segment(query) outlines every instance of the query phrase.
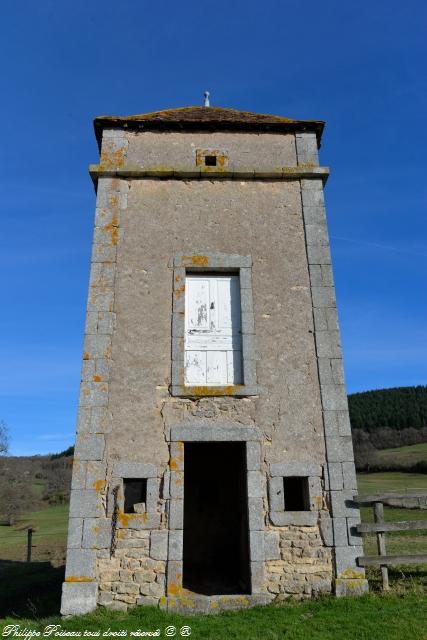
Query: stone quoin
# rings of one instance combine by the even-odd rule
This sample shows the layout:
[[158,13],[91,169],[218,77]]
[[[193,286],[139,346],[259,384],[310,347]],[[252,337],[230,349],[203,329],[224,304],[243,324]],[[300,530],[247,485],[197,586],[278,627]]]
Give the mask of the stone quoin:
[[360,514],[353,500],[357,490],[323,192],[329,169],[319,166],[318,151],[324,124],[206,106],[168,110],[126,117],[106,116],[95,118],[95,131],[100,150],[99,164],[89,166],[96,192],[96,208],[70,509],[66,572],[62,598],[62,615],[87,613],[99,605],[122,611],[133,605],[157,605],[169,610],[210,612],[332,592],[339,596],[362,593],[368,588],[363,569],[356,566],[363,544],[355,530]]

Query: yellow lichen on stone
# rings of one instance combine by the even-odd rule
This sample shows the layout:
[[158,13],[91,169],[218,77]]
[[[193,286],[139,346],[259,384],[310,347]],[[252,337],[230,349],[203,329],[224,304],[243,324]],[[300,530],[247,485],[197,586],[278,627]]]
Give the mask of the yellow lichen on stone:
[[194,255],[192,256],[182,256],[181,261],[181,263],[185,266],[202,266],[204,267],[209,265],[209,260],[208,256],[198,255]]
[[92,582],[95,580],[94,579],[89,577],[83,576],[69,576],[65,578],[65,582],[73,583],[84,582]]

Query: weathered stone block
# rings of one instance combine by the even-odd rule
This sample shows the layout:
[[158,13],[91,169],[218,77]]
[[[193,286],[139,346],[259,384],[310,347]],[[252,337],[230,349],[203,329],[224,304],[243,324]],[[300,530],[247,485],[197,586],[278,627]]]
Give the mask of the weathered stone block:
[[357,490],[357,482],[355,466],[353,462],[343,462],[342,465],[343,477],[344,485],[344,489],[349,490]]
[[248,509],[249,529],[252,530],[259,530],[259,531],[264,529],[264,519],[263,498],[248,498]]
[[169,529],[183,529],[183,499],[169,499]]
[[252,592],[253,594],[260,593],[264,593],[265,589],[264,562],[259,561],[251,561],[250,566],[251,578]]
[[329,243],[326,224],[318,223],[316,224],[305,224],[307,246],[308,245],[323,246],[328,247]]
[[87,462],[84,461],[74,460],[73,465],[73,471],[71,487],[73,489],[84,489],[86,485],[86,480]]
[[[298,165],[304,165],[309,164],[318,165],[318,158],[317,139],[315,134],[309,133],[297,133],[295,137]],[[306,180],[302,182],[307,182]]]
[[324,206],[320,205],[313,206],[304,206],[304,220],[305,224],[325,224],[326,220],[326,214]]
[[109,388],[107,382],[94,382],[82,381],[80,388],[80,396],[79,400],[80,406],[86,407],[105,406],[107,405]]
[[140,606],[154,606],[154,607],[158,606],[159,602],[159,598],[157,598],[153,596],[141,596],[137,601],[137,605]]
[[[92,263],[103,262],[115,262],[117,253],[117,247],[111,244],[107,244],[98,237],[98,242],[93,244],[92,253]],[[108,311],[110,308],[109,304],[105,310]],[[91,305],[92,309],[96,305]],[[113,295],[111,292],[111,298]]]
[[79,434],[77,438],[75,452],[75,456],[77,460],[82,460],[91,461],[102,460],[105,446],[105,439],[103,435],[97,435],[87,434]]
[[269,500],[270,510],[280,512],[284,510],[285,503],[284,502],[284,492],[283,477],[276,476],[278,477],[270,477],[268,485],[269,487]]
[[99,334],[111,335],[114,330],[116,322],[116,314],[112,312],[103,311],[98,313],[98,317],[97,332]]
[[332,547],[334,543],[332,519],[328,517],[321,517],[319,521],[319,528],[323,543],[327,547]]
[[344,411],[348,408],[346,391],[344,385],[330,384],[323,384],[321,379],[321,389],[322,403],[325,410],[332,411],[337,411],[344,410]]
[[363,555],[363,547],[359,546],[344,546],[335,548],[335,557],[337,576],[339,578],[353,579],[356,578],[364,578],[365,574],[364,569],[357,566],[356,560],[358,557]]
[[318,517],[317,512],[305,511],[294,511],[276,512],[270,511],[270,521],[276,526],[285,526],[289,525],[306,526],[314,526],[317,522]]
[[85,581],[83,579],[91,579],[95,578],[95,568],[96,556],[94,550],[84,549],[68,549],[67,553],[66,574],[66,581],[73,582]]
[[82,543],[82,538],[83,518],[69,518],[68,529],[67,548],[80,548]]
[[341,346],[339,332],[329,331],[320,331],[315,333],[317,351],[319,358],[341,358]]
[[146,507],[147,513],[155,513],[157,510],[159,495],[160,482],[158,478],[153,477],[147,479],[147,496]]
[[195,442],[199,441],[203,442],[210,441],[248,441],[255,440],[259,441],[261,437],[259,429],[255,427],[249,427],[226,423],[225,424],[217,423],[214,426],[201,424],[187,423],[171,427],[171,441],[184,441]]
[[68,615],[83,615],[96,609],[98,586],[96,582],[70,583],[65,582],[62,586],[61,614],[65,616]]
[[329,245],[309,244],[307,247],[307,252],[309,264],[331,264],[331,259]]
[[320,185],[319,188],[311,188],[307,189],[303,188],[301,194],[302,192],[302,199],[303,207],[315,207],[319,206],[324,207],[324,197],[323,190]]
[[357,532],[357,526],[360,522],[360,517],[356,517],[354,518],[347,518],[348,545],[353,546],[363,546],[363,535]]
[[95,490],[99,492],[104,492],[106,485],[106,463],[99,461],[89,461],[85,464],[87,465],[86,480],[86,488]]
[[250,556],[252,561],[264,561],[265,557],[264,550],[264,532],[260,531],[250,531],[249,535],[250,549]]
[[360,596],[368,592],[369,588],[368,581],[365,579],[357,579],[353,578],[347,579],[337,578],[335,581],[335,595],[338,597],[343,597]]
[[255,471],[259,471],[261,467],[261,446],[259,442],[248,442],[246,445],[246,456],[247,470],[250,471],[254,470]]
[[330,494],[332,513],[333,518],[359,518],[360,516],[359,510],[353,499],[356,492],[354,491],[331,491]]
[[264,554],[265,560],[280,560],[280,548],[279,544],[280,536],[279,532],[275,531],[266,531],[264,534]]
[[182,472],[171,472],[170,477],[170,494],[172,498],[184,499],[184,476]]
[[290,463],[280,463],[270,464],[270,472],[272,476],[280,476],[284,477],[297,476],[321,476],[322,470],[319,464],[304,462],[294,462]]
[[252,283],[251,268],[240,268],[239,272],[240,280],[240,287],[241,291],[244,289],[252,289]]
[[157,469],[155,465],[147,463],[125,462],[114,463],[113,470],[113,476],[119,478],[149,478],[157,476]]
[[94,433],[109,433],[112,428],[112,418],[111,411],[109,411],[107,407],[93,407],[91,410],[91,424],[90,431]]
[[150,535],[150,555],[152,559],[159,560],[167,560],[168,542],[168,530],[162,531],[152,531]]
[[348,546],[349,542],[348,540],[347,527],[347,519],[340,517],[334,517],[332,520],[333,525],[334,541],[335,546]]
[[325,439],[326,443],[327,456],[330,463],[335,462],[353,462],[354,458],[352,442],[351,436],[345,436],[331,437],[327,436]]
[[332,490],[336,490],[340,491],[344,489],[342,469],[342,466],[340,462],[336,463],[328,463],[329,483],[329,488]]
[[111,604],[113,601],[113,594],[110,592],[104,591],[100,591],[98,597],[98,604],[103,606],[107,606]]
[[94,490],[72,490],[70,498],[70,517],[80,518],[91,517],[95,517],[100,515],[101,505],[97,492]]
[[85,337],[84,348],[84,352],[89,355],[89,359],[110,357],[111,351],[111,337],[108,335],[88,335]]
[[263,473],[258,471],[248,471],[247,475],[248,489],[248,498],[260,498],[264,497],[265,493],[265,478]]
[[83,530],[82,547],[90,549],[106,549],[110,548],[112,539],[112,524],[110,518],[85,518],[84,523]]
[[183,530],[169,530],[168,547],[168,556],[170,560],[175,560],[177,561],[182,560],[183,554]]

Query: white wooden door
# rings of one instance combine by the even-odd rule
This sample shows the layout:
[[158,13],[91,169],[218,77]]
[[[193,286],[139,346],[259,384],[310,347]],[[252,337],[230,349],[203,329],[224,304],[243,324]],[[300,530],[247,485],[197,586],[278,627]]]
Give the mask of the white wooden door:
[[215,275],[193,274],[186,276],[185,305],[185,384],[190,385],[208,385],[214,386],[242,384],[242,348],[239,275]]

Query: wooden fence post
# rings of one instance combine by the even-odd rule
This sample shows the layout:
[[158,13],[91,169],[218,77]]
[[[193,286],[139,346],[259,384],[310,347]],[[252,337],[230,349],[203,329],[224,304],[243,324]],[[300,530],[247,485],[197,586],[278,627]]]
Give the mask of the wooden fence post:
[[33,530],[32,528],[28,528],[27,533],[27,562],[31,562],[32,548],[32,538]]
[[[384,523],[384,508],[382,502],[374,502],[374,519],[376,523]],[[379,556],[386,556],[385,532],[377,532],[377,542],[378,552]],[[389,590],[389,585],[388,568],[384,565],[380,565],[381,567],[383,590]]]

